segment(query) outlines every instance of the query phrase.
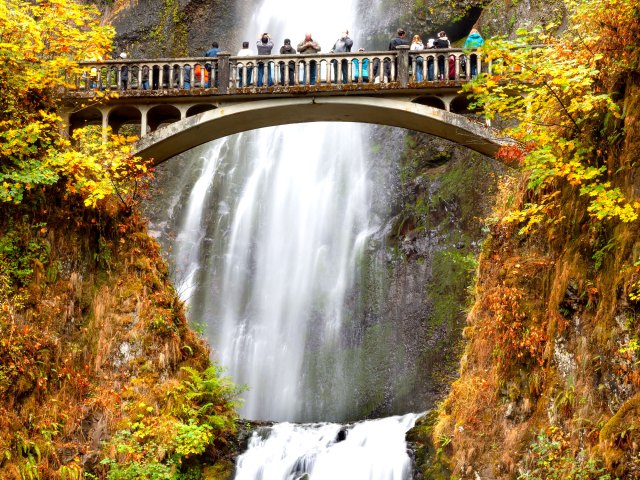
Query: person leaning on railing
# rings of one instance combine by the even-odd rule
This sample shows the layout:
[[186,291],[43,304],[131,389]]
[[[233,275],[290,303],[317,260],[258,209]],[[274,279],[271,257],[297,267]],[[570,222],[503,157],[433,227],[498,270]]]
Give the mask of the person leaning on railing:
[[[128,86],[128,83],[129,69],[127,65],[123,65],[120,70],[120,76],[121,86],[122,90],[127,90]],[[126,52],[121,52],[119,56],[121,59],[126,60],[127,56]]]
[[[381,80],[386,83],[386,82],[393,81],[391,77],[391,62],[389,59],[385,59],[383,63],[384,63],[384,78],[382,79],[379,78],[379,61],[374,61],[373,67],[374,83],[380,82]],[[391,39],[387,50],[393,51],[397,50],[398,46],[404,45],[408,46],[409,44],[405,37],[406,33],[401,27],[397,31],[397,35]],[[394,59],[394,63],[397,73],[397,63]]]
[[[220,51],[218,42],[213,41],[211,48],[205,52],[204,57],[216,57]],[[205,64],[205,68],[207,72],[205,84],[205,88],[209,88],[211,85],[209,79],[212,73],[212,68],[210,63]],[[218,88],[218,67],[217,62],[211,62],[215,64],[213,69],[214,81],[214,86]]]
[[[265,32],[261,37],[256,43],[258,55],[262,56],[266,56],[270,55],[273,47],[273,43],[269,34]],[[257,77],[257,86],[259,87],[263,86],[264,82],[264,78],[265,62],[260,61],[258,62]],[[273,81],[271,68],[268,62],[266,66],[268,73],[268,81],[267,79],[268,86],[273,86]]]
[[[364,58],[362,61],[362,79],[363,83],[369,83],[369,64],[370,62],[368,58]],[[354,82],[358,83],[360,71],[359,70],[360,62],[358,58],[354,58],[352,61],[353,65],[354,78]],[[364,48],[359,48],[358,53],[366,51]]]
[[[434,43],[434,48],[439,49],[450,49],[450,42],[445,32],[441,31],[437,34],[437,38]],[[443,80],[445,77],[445,57],[441,55],[438,55],[438,79]],[[449,64],[449,76],[451,79],[451,69]]]
[[[286,55],[297,54],[296,49],[291,46],[290,39],[286,38],[284,42],[280,49],[280,54]],[[288,74],[288,85],[295,85],[295,61],[289,61],[287,66]],[[285,80],[285,62],[280,62],[280,85],[284,85]]]
[[[322,50],[318,42],[314,41],[311,34],[307,33],[304,40],[299,43],[297,47],[299,53],[304,54],[313,54],[318,53]],[[309,85],[314,85],[316,82],[316,75],[317,63],[314,59],[309,62]],[[301,62],[305,67],[305,72],[303,77],[303,81],[306,85],[307,80],[306,75],[306,66],[305,62]]]
[[[336,42],[330,52],[333,53],[345,53],[350,52],[353,45],[353,40],[349,36],[349,31],[345,30]],[[348,59],[343,59],[340,63],[342,71],[342,83],[346,85],[348,74]],[[338,60],[332,60],[334,75],[334,83],[338,83]]]

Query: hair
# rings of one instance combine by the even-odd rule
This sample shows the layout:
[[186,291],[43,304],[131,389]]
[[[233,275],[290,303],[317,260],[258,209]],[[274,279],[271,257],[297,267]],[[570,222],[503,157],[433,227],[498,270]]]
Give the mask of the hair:
[[397,34],[400,36],[404,35],[405,33],[404,29],[400,28],[397,30]]
[[414,35],[412,41],[415,42],[422,42],[421,38],[418,34]]
[[286,45],[290,45],[291,42],[290,39],[289,40],[288,38],[284,40],[284,44]]
[[243,43],[242,41],[242,46],[243,48],[247,48],[249,47],[249,43],[248,41],[244,41]]
[[214,48],[218,48],[219,46],[218,42],[214,42],[216,41],[212,42],[212,47]]

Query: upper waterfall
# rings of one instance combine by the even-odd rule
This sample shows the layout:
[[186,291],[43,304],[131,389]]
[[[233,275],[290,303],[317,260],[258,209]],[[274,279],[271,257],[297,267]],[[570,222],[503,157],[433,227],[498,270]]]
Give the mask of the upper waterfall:
[[[361,256],[369,235],[379,228],[379,218],[372,215],[372,190],[366,129],[363,125],[318,123],[264,129],[213,142],[200,157],[200,166],[188,195],[184,194],[185,206],[174,205],[181,212],[173,249],[177,283],[189,307],[191,320],[206,325],[206,334],[213,347],[214,356],[236,382],[247,385],[241,415],[248,418],[282,420],[342,419],[348,399],[339,392],[348,392],[350,387],[346,372],[342,327],[345,321],[345,299],[353,289]],[[330,0],[320,9],[301,8],[282,0],[264,0],[253,11],[242,38],[255,51],[257,38],[264,32],[271,33],[276,53],[287,36],[295,46],[309,31],[327,52],[344,29],[355,30],[356,5]],[[180,174],[193,177],[194,173],[184,169]]]

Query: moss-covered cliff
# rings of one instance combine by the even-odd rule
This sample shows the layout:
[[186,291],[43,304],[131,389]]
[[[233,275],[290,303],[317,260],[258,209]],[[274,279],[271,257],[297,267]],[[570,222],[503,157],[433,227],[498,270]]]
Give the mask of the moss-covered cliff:
[[[73,479],[95,474],[96,478],[148,478],[129,472],[132,461],[142,476],[145,468],[190,469],[190,462],[206,453],[208,460],[192,467],[201,471],[204,465],[224,456],[233,430],[233,388],[217,378],[210,366],[207,347],[187,326],[182,305],[168,279],[166,267],[159,255],[157,244],[146,235],[144,225],[138,217],[124,214],[117,208],[87,209],[72,196],[53,191],[34,195],[20,206],[4,206],[0,224],[0,450],[0,477],[4,479]],[[179,443],[179,436],[190,425],[202,425],[203,419],[188,413],[204,401],[211,402],[220,421],[191,443],[191,451]],[[219,386],[216,392],[198,382],[200,378]]]
[[[438,418],[432,417],[411,435],[421,446],[421,468],[427,476],[435,471],[446,478],[449,473],[455,478],[640,478],[637,429],[638,418],[640,305],[640,225],[634,216],[615,218],[595,215],[609,205],[592,202],[594,197],[586,195],[588,179],[566,181],[559,175],[544,188],[536,189],[529,180],[536,176],[534,154],[522,175],[502,187],[479,262],[474,302],[465,331],[466,347],[461,363],[460,376],[440,409]],[[612,99],[611,110],[622,112],[618,121],[589,109],[574,129],[561,130],[561,138],[569,138],[588,152],[580,161],[597,166],[606,180],[603,188],[616,188],[637,212],[640,195],[640,172],[636,158],[640,140],[637,117],[640,110],[637,41],[639,11],[631,2],[614,2],[619,11],[606,22],[592,9],[577,9],[573,19],[592,33],[610,38],[612,29],[619,35],[614,43],[605,44],[580,36],[575,45],[566,40],[564,52],[581,52],[586,45],[597,62],[601,51],[608,52],[588,85]],[[533,228],[525,228],[526,222],[515,221],[512,212],[540,204],[552,194],[553,205]],[[589,95],[590,90],[578,92],[566,88],[561,101],[571,100],[571,95]],[[557,156],[560,165],[578,158]],[[546,106],[551,111],[558,106],[556,99]],[[567,116],[566,109],[556,114],[557,120]],[[544,142],[544,129],[536,141]],[[534,152],[542,143],[529,145]],[[565,73],[558,69],[558,79]]]

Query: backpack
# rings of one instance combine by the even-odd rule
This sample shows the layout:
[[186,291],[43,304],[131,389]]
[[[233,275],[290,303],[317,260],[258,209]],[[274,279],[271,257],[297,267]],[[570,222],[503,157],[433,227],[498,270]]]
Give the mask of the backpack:
[[[195,65],[194,81],[199,82],[201,81],[201,76],[202,68],[200,64]],[[204,77],[202,81],[207,82],[209,81],[209,72],[205,67],[204,72]]]

